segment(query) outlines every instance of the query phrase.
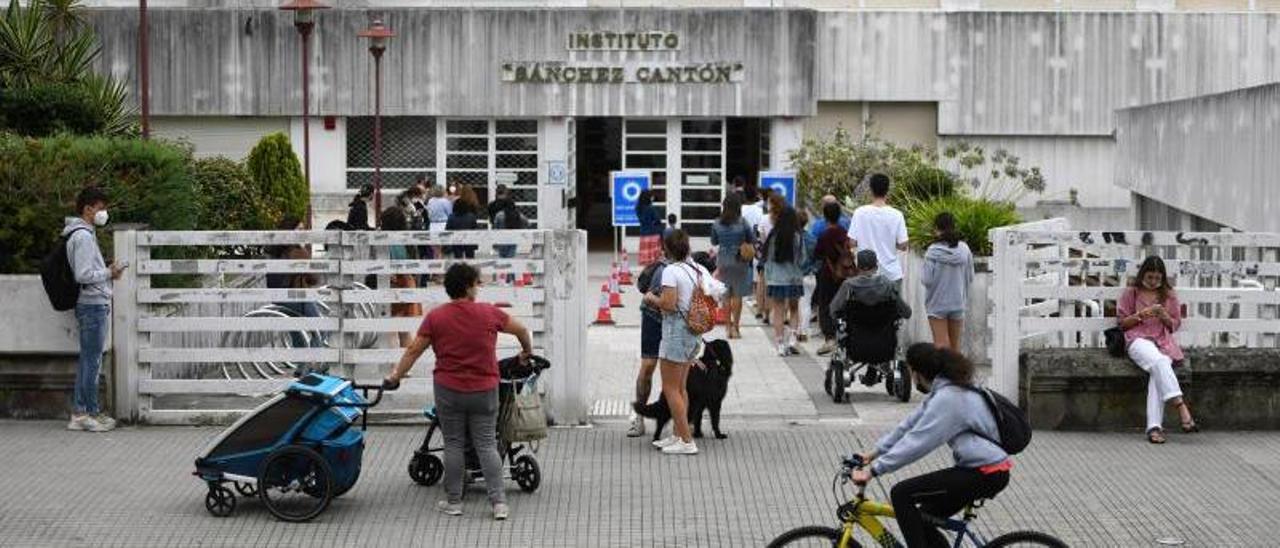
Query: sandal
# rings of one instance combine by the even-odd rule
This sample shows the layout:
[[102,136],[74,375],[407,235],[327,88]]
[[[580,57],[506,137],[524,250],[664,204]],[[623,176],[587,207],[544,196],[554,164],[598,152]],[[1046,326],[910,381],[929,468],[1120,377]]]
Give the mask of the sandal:
[[1167,441],[1161,428],[1152,428],[1147,431],[1147,438],[1150,444],[1163,444]]
[[[1185,433],[1196,433],[1200,431],[1198,425],[1194,419],[1187,422],[1180,422],[1181,430]],[[1189,408],[1184,400],[1177,405],[1186,409],[1190,414]]]

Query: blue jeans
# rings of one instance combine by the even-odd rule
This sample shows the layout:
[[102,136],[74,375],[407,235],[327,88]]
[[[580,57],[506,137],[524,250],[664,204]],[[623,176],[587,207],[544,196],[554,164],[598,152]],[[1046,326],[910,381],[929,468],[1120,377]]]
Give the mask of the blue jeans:
[[80,349],[76,379],[74,387],[74,398],[73,407],[76,414],[97,414],[101,411],[98,400],[99,378],[108,330],[109,314],[109,304],[76,304],[75,311],[79,332],[79,343]]

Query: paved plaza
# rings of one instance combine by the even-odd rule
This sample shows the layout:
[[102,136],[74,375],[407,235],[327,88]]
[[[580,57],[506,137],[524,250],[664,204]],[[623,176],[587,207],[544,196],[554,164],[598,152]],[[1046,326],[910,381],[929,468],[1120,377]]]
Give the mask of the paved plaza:
[[[891,401],[880,386],[856,388],[852,405],[833,405],[820,390],[820,361],[811,355],[815,342],[800,356],[784,359],[770,353],[764,328],[753,324],[735,344],[737,365],[726,407],[726,440],[702,439],[699,456],[664,456],[648,446],[648,438],[625,438],[626,416],[619,409],[630,396],[639,339],[632,294],[627,308],[615,310],[620,326],[590,328],[593,423],[588,427],[554,429],[538,453],[544,477],[539,491],[527,495],[510,483],[511,520],[491,522],[482,489],[469,490],[463,518],[447,517],[431,509],[443,489],[414,485],[404,469],[425,430],[417,426],[371,426],[361,482],[312,523],[290,524],[275,521],[257,500],[241,500],[233,517],[213,518],[203,508],[205,486],[190,475],[194,456],[220,428],[128,427],[100,435],[64,431],[59,422],[1,422],[6,441],[0,448],[0,546],[760,546],[792,526],[835,523],[831,482],[838,456],[870,444],[911,407]],[[1011,487],[980,511],[979,529],[992,534],[1026,528],[1051,532],[1074,546],[1271,546],[1280,521],[1280,433],[1209,432],[1194,436],[1173,435],[1167,446],[1150,446],[1137,433],[1037,433],[1029,452],[1017,457]],[[879,498],[895,479],[947,465],[950,456],[940,451],[870,489]]]

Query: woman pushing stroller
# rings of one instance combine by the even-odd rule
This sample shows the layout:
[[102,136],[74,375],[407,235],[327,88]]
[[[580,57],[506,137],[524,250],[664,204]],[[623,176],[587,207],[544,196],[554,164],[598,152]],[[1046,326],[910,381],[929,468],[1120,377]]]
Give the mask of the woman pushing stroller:
[[532,354],[532,342],[528,328],[492,304],[475,302],[480,283],[479,272],[470,265],[459,263],[450,266],[445,275],[444,286],[451,301],[434,309],[426,315],[416,336],[385,382],[388,387],[395,387],[429,346],[435,351],[434,390],[438,416],[445,439],[444,482],[447,499],[438,502],[437,509],[447,515],[460,516],[465,464],[464,454],[468,435],[480,461],[494,518],[502,521],[508,517],[501,458],[498,452],[496,435],[499,406],[499,370],[496,355],[497,333],[502,332],[516,336],[522,348],[519,358],[526,361]]

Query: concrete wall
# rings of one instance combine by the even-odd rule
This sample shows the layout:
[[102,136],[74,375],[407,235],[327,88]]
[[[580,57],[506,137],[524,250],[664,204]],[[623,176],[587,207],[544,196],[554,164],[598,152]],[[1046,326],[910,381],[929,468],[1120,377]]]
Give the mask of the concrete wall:
[[209,116],[192,117],[182,116],[158,116],[151,119],[153,135],[160,138],[190,142],[194,147],[194,155],[199,158],[222,156],[236,160],[244,159],[261,138],[271,133],[279,132],[289,134],[289,118],[279,117],[231,117]]
[[[0,302],[4,303],[5,314],[0,315],[0,354],[34,354],[77,355],[79,350],[78,331],[73,311],[58,312],[52,309],[38,275],[0,275]],[[106,346],[110,350],[110,339]]]

